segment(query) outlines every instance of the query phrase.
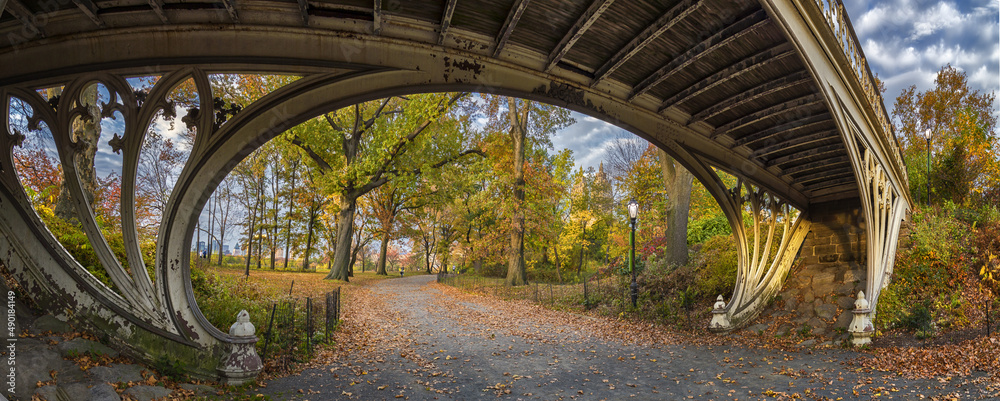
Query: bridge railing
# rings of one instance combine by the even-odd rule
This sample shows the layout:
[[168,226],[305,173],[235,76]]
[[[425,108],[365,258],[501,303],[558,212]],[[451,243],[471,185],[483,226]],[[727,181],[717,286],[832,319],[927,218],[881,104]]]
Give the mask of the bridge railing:
[[887,141],[892,151],[892,156],[905,180],[908,180],[901,154],[899,141],[894,133],[890,119],[884,105],[884,100],[875,81],[862,48],[854,32],[854,28],[841,0],[812,0],[820,9],[828,26],[836,38],[844,54],[849,61],[855,76],[864,92],[866,99],[874,109],[877,122],[886,134],[892,137]]

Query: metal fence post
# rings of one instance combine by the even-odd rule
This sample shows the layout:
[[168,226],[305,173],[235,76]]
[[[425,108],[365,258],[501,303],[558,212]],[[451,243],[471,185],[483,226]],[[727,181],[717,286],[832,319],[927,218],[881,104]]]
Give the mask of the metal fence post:
[[272,332],[274,319],[277,303],[272,304],[272,310],[270,315],[268,327],[267,331],[265,333],[265,343],[261,355],[262,363],[265,359],[266,355]]
[[312,343],[311,339],[312,335],[312,305],[311,298],[307,296],[306,309],[306,340],[307,358],[311,358],[312,354]]

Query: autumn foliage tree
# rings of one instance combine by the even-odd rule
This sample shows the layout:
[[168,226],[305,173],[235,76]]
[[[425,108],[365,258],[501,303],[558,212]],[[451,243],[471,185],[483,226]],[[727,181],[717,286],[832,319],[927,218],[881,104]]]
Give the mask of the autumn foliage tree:
[[[918,93],[915,86],[910,86],[897,97],[893,112],[895,130],[900,139],[910,179],[911,193],[915,199],[925,199],[929,196],[935,203],[946,199],[961,205],[970,202],[980,202],[1000,189],[1000,144],[996,135],[997,117],[993,113],[995,94],[988,94],[969,88],[967,73],[948,65],[940,70],[935,80],[935,88]],[[927,170],[928,143],[924,135],[930,131],[931,171]],[[932,194],[925,193],[929,179]]]

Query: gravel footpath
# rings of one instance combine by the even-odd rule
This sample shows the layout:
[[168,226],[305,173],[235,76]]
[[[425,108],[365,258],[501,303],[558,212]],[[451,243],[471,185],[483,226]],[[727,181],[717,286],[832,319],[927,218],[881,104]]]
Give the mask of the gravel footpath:
[[[645,399],[655,400],[706,399],[730,400],[790,398],[817,399],[989,399],[996,394],[984,372],[961,378],[913,380],[860,368],[846,363],[860,354],[839,349],[789,351],[683,344],[669,339],[648,345],[616,340],[618,333],[607,334],[606,326],[598,336],[593,329],[607,320],[462,294],[434,283],[435,275],[376,281],[351,302],[357,310],[346,311],[344,329],[338,333],[338,346],[299,374],[266,382],[257,392],[279,399],[314,400],[349,399],[471,400],[492,398],[557,400],[564,399],[598,400]],[[629,333],[623,330],[619,337],[626,341]]]

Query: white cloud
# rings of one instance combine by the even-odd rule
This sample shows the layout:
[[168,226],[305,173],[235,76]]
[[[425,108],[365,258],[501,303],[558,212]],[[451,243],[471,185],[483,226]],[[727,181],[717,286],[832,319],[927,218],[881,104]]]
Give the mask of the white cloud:
[[[949,65],[968,73],[970,88],[987,93],[1000,91],[1000,22],[1000,0],[941,1],[905,0],[844,0],[849,14],[854,17],[856,33],[863,46],[873,72],[878,74],[886,85],[886,106],[891,109],[895,98],[904,89],[914,84],[919,92],[933,89],[935,76],[943,66]],[[1000,103],[995,103],[996,114],[1000,115]]]
[[958,27],[963,29],[962,24],[966,20],[966,16],[962,15],[951,3],[942,2],[920,14],[914,24],[911,32],[910,39],[916,39],[930,35],[947,28],[953,28]]
[[969,82],[978,86],[989,88],[991,87],[995,88],[1000,86],[1000,77],[998,77],[995,71],[989,71],[986,65],[982,65],[979,69],[969,74]]

